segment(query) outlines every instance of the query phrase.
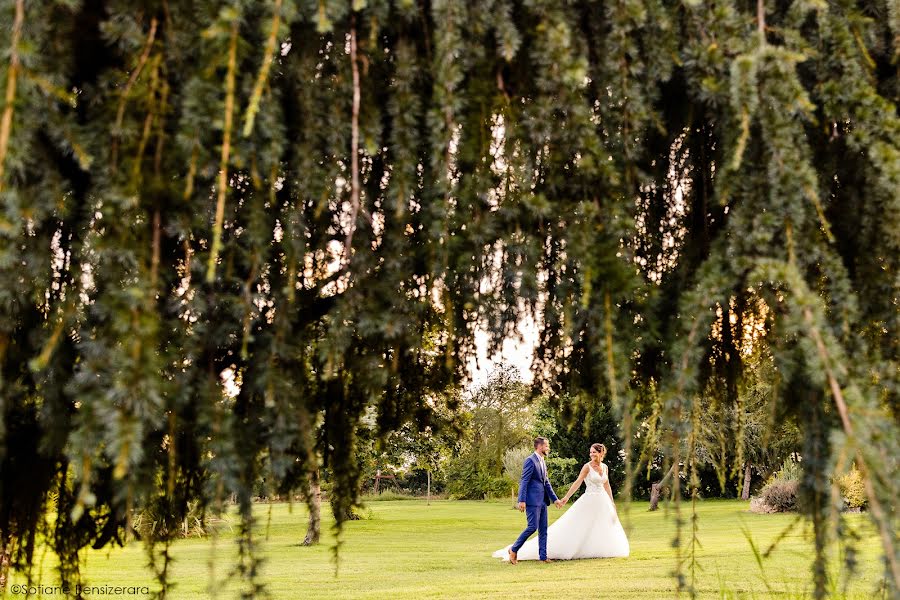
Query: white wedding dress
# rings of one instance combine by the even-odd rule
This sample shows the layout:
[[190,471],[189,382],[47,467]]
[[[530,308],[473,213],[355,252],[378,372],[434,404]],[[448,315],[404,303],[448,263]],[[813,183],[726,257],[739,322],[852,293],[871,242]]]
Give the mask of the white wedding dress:
[[[591,558],[628,557],[630,550],[629,543],[621,524],[618,519],[612,502],[603,485],[608,479],[607,471],[604,464],[604,472],[602,476],[589,466],[589,472],[584,481],[587,490],[574,504],[548,528],[547,558],[560,560]],[[517,554],[517,560],[538,560],[538,535],[534,534],[520,549]],[[493,553],[493,557],[508,561],[510,545]]]

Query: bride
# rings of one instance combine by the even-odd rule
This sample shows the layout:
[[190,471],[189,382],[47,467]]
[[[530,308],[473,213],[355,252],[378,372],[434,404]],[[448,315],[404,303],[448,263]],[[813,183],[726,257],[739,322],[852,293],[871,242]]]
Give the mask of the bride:
[[[566,512],[549,527],[547,534],[547,557],[551,559],[566,559],[624,557],[629,555],[629,543],[618,517],[608,479],[608,468],[602,461],[606,453],[606,447],[600,443],[590,446],[590,462],[583,466],[579,476],[561,500],[565,504],[584,481],[587,490]],[[538,541],[536,537],[527,541],[517,552],[517,560],[538,560]],[[509,560],[509,546],[493,553],[494,557]]]

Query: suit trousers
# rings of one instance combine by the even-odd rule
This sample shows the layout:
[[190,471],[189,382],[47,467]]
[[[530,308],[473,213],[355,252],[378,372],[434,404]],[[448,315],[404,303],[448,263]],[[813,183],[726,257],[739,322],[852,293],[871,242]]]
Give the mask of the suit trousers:
[[532,534],[536,531],[538,532],[539,557],[541,561],[547,559],[547,540],[548,518],[548,510],[545,504],[539,505],[527,505],[525,510],[527,521],[527,526],[514,543],[511,548],[512,552],[517,552]]

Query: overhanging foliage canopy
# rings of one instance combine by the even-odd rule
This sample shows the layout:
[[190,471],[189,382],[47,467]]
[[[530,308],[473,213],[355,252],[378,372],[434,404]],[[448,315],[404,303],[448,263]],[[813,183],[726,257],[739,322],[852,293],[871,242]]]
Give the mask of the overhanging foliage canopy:
[[[333,508],[340,519],[354,503],[359,475],[353,459],[354,431],[367,406],[377,406],[380,431],[431,417],[425,394],[459,380],[480,320],[498,344],[526,313],[542,328],[535,370],[544,389],[610,399],[628,424],[637,402],[656,402],[650,427],[677,466],[691,467],[692,429],[702,399],[724,406],[740,401],[741,358],[763,344],[772,351],[779,375],[773,413],[800,421],[805,439],[804,511],[816,525],[816,593],[825,593],[824,548],[832,502],[829,475],[854,459],[868,476],[870,512],[880,532],[889,582],[900,581],[894,508],[896,490],[900,239],[900,127],[897,110],[900,10],[895,0],[698,1],[694,0],[395,0],[2,0],[0,115],[0,535],[18,563],[30,563],[36,534],[43,531],[61,558],[63,578],[77,577],[76,552],[120,539],[134,506],[154,506],[171,520],[158,536],[165,542],[192,500],[211,507],[236,490],[245,519],[242,567],[255,574],[249,488],[263,472],[280,491],[301,487],[320,453],[333,476]],[[166,550],[155,561],[165,579]],[[222,372],[237,378],[227,394]]]

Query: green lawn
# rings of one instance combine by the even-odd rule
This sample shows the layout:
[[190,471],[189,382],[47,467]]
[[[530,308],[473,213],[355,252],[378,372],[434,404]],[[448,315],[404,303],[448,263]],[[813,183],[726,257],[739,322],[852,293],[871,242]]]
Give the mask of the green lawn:
[[[513,541],[524,525],[524,516],[510,508],[509,502],[472,502],[407,500],[368,503],[368,519],[347,523],[337,578],[332,560],[331,521],[326,522],[324,544],[310,549],[298,545],[305,532],[305,511],[301,505],[272,504],[268,540],[263,542],[263,576],[273,599],[398,598],[668,598],[676,595],[672,573],[676,554],[671,545],[674,515],[663,510],[648,513],[646,503],[633,503],[627,523],[632,556],[622,559],[584,560],[543,564],[529,561],[512,566],[491,558],[491,552]],[[756,543],[765,547],[794,519],[790,515],[751,515],[746,501],[700,501],[699,505],[698,591],[703,598],[732,598],[803,597],[807,591],[811,549],[808,526],[799,523],[764,562],[766,587],[748,541],[742,531],[745,526]],[[235,554],[232,531],[223,528],[216,544],[214,568],[210,570],[211,540],[193,538],[175,543],[171,580],[177,583],[170,597],[180,599],[208,598],[211,579],[221,584],[232,565]],[[154,586],[142,544],[133,543],[124,548],[87,553],[84,571],[91,585]],[[860,532],[860,572],[850,583],[847,593],[837,592],[834,597],[875,599],[881,572],[877,540],[864,515],[848,515],[849,524]],[[53,562],[48,556],[35,572],[40,585],[54,585]],[[218,591],[221,598],[234,598],[241,582],[233,580]],[[265,537],[269,505],[258,505],[261,540]],[[835,560],[831,572],[839,578],[840,562]],[[144,595],[106,595],[102,597],[140,598]],[[551,522],[563,513],[551,507]],[[9,583],[23,583],[20,574]]]

